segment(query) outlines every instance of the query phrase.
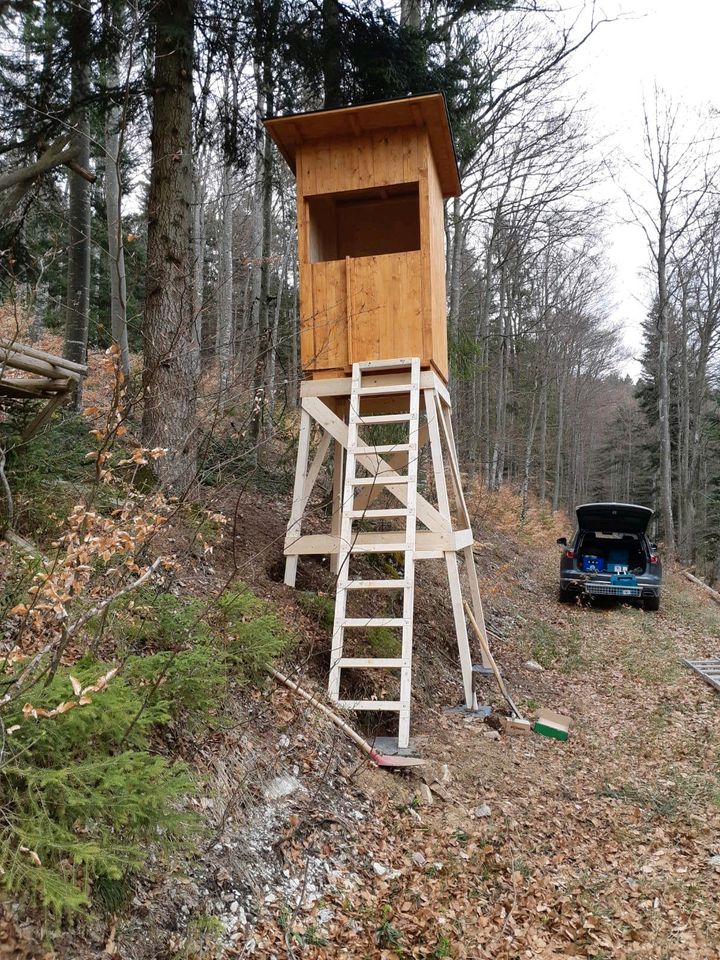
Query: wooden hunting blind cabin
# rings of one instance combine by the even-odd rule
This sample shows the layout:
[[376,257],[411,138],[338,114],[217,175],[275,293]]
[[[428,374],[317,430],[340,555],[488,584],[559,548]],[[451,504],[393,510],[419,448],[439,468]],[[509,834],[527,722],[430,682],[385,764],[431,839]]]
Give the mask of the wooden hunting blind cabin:
[[[292,507],[285,543],[285,582],[294,587],[300,554],[328,554],[337,582],[329,682],[329,698],[348,709],[393,711],[399,713],[398,749],[407,748],[409,738],[415,569],[416,560],[445,559],[457,637],[466,709],[476,706],[458,557],[461,552],[475,617],[484,632],[482,606],[472,550],[474,539],[462,489],[450,414],[445,281],[444,198],[458,195],[461,189],[445,102],[441,93],[266,120],[267,130],[296,176],[302,369],[300,437]],[[329,534],[302,533],[303,517],[325,457],[333,449],[333,518]],[[347,675],[377,668],[396,674],[396,695],[383,700],[368,698]],[[397,655],[379,655],[361,644],[369,629],[397,630]],[[390,554],[403,559],[397,577],[371,576],[366,554]],[[427,444],[435,505],[418,491],[418,463]],[[311,434],[320,429],[315,446]]]
[[311,379],[340,377],[349,373],[353,362],[419,356],[422,369],[433,367],[447,382],[448,368],[445,295],[444,198],[459,195],[461,188],[444,98],[436,94],[361,106],[271,119],[265,125],[296,176],[301,328],[301,367]]

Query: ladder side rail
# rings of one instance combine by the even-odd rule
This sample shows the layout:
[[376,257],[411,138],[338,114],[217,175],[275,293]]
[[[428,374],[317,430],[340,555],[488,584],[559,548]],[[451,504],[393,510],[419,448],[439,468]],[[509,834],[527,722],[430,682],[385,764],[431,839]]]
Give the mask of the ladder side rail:
[[357,447],[358,427],[352,415],[356,409],[359,413],[361,374],[359,366],[356,362],[353,366],[344,482],[341,506],[340,540],[338,556],[338,567],[336,577],[336,596],[331,651],[331,659],[328,686],[328,694],[331,701],[338,702],[340,695],[341,667],[340,662],[343,655],[344,639],[344,622],[346,618],[347,596],[347,582],[349,578],[349,566],[352,553],[353,519],[349,514],[354,502],[356,462],[355,448]]
[[416,512],[419,446],[420,386],[420,359],[413,359],[411,368],[410,416],[408,438],[409,443],[407,500],[408,512],[406,520],[406,548],[404,562],[403,618],[401,655],[403,663],[400,679],[400,708],[398,732],[398,746],[405,749],[409,743],[411,701],[414,607],[415,561],[417,522]]

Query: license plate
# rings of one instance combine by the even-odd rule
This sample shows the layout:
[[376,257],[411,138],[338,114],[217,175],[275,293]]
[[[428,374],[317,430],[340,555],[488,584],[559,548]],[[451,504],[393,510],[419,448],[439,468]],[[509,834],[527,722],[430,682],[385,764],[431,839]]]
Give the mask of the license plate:
[[622,595],[628,596],[632,595],[632,591],[628,589],[624,589],[622,592]]

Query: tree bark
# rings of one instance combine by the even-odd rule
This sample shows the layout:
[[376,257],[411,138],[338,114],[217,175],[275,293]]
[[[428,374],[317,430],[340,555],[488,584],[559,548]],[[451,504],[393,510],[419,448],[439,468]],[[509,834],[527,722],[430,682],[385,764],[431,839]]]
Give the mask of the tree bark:
[[676,551],[672,491],[672,456],[670,422],[669,351],[670,343],[670,309],[667,285],[667,249],[668,215],[667,204],[668,182],[668,165],[664,162],[662,178],[658,194],[659,204],[659,219],[657,261],[659,330],[658,379],[658,402],[660,445],[660,503],[665,544],[665,555],[669,564],[674,561]]
[[[112,341],[119,351],[120,367],[127,381],[130,372],[127,315],[126,277],[122,223],[122,202],[119,166],[121,143],[120,132],[121,110],[114,100],[108,108],[105,126],[105,194],[107,225],[111,308],[111,331]],[[111,56],[111,60],[106,72],[107,85],[111,90],[118,87],[118,64],[115,56]],[[113,27],[120,30],[123,22],[117,12],[117,6],[113,6],[111,15]]]
[[193,0],[158,0],[152,10],[155,30],[151,175],[148,208],[148,246],[145,313],[144,317],[143,434],[145,446],[166,448],[169,453],[152,463],[158,477],[165,489],[177,494],[185,493],[194,481],[197,449],[196,426],[196,382],[193,358],[193,301],[190,214],[192,191],[192,128]]
[[324,109],[339,108],[342,104],[342,94],[341,81],[342,75],[339,51],[340,47],[339,8],[338,0],[322,0],[322,20],[323,24],[322,43],[322,55],[324,86]]
[[220,218],[221,222],[218,277],[216,351],[219,380],[219,396],[222,405],[231,380],[234,340],[233,317],[233,259],[232,255],[233,235],[233,202],[232,173],[229,163],[224,163],[222,172],[220,205],[221,213]]
[[192,355],[195,377],[199,378],[201,371],[201,359],[204,303],[205,255],[206,165],[202,159],[193,174],[193,198],[192,237],[193,259],[193,312]]
[[[90,269],[91,237],[91,204],[90,185],[84,177],[74,173],[70,176],[69,191],[69,224],[64,357],[76,363],[86,363],[89,328]],[[71,101],[74,108],[72,145],[77,149],[77,163],[87,171],[90,165],[90,128],[87,103],[89,99],[91,79],[90,65],[87,61],[87,45],[91,30],[91,17],[88,0],[80,0],[71,7],[69,34],[72,55],[71,82]],[[75,394],[76,409],[81,405],[81,384]]]

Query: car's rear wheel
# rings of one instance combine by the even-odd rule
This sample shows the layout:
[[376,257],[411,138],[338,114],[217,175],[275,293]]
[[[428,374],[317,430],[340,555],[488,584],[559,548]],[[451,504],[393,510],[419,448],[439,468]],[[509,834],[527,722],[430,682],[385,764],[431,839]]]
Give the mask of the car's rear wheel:
[[658,611],[660,606],[660,599],[659,595],[644,598],[643,603],[644,610],[649,611]]
[[559,601],[562,603],[570,603],[575,599],[576,595],[574,591],[566,589],[560,587],[559,592]]

